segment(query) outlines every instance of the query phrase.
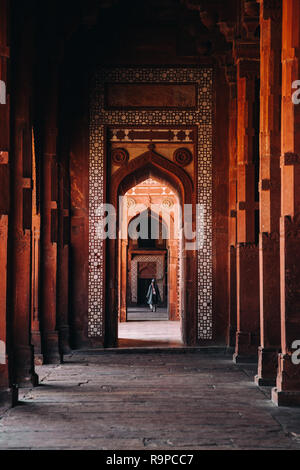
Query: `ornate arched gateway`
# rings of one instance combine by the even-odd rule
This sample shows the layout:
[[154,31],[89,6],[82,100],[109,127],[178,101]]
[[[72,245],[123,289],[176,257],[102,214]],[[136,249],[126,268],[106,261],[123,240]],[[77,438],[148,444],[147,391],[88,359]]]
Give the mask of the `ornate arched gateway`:
[[[119,231],[119,206],[118,197],[126,193],[132,186],[136,185],[149,178],[155,178],[170,185],[178,191],[180,203],[182,208],[186,204],[193,205],[194,197],[193,183],[190,177],[184,170],[174,163],[155,152],[153,148],[155,144],[150,144],[147,152],[129,161],[129,163],[120,167],[112,176],[110,186],[109,197],[109,201],[113,206],[117,208],[117,234]],[[182,245],[183,271],[183,281],[180,287],[182,291],[181,295],[183,300],[181,309],[182,327],[182,334],[184,342],[189,344],[196,341],[192,336],[196,330],[196,300],[195,295],[196,289],[194,272],[196,271],[196,250],[191,250],[184,252],[184,239]],[[117,244],[117,239],[108,240],[108,256],[109,262],[107,268],[107,278],[109,282],[107,293],[107,297],[108,301],[106,311],[106,332],[108,344],[115,345],[117,337],[118,299],[118,282],[117,259],[118,255]],[[189,296],[185,295],[184,289],[189,289]]]
[[161,308],[167,310],[158,317],[174,321],[181,321],[181,314],[184,289],[183,260],[181,245],[181,235],[182,215],[180,210],[181,206],[177,189],[156,178],[150,177],[129,189],[120,200],[121,204],[121,224],[119,221],[118,266],[118,280],[119,322],[122,323],[136,317],[135,311],[140,308],[144,309],[146,302],[146,296],[151,278],[156,278],[161,297]]
[[183,321],[183,339],[186,344],[195,344],[212,340],[212,175],[212,68],[208,67],[169,67],[117,68],[103,69],[97,72],[93,82],[90,106],[89,217],[89,302],[88,335],[93,345],[115,345],[117,336],[118,302],[117,239],[104,240],[97,237],[97,228],[101,219],[98,210],[102,203],[111,202],[118,209],[118,196],[125,193],[128,189],[151,176],[176,188],[179,194],[182,206],[189,205],[193,215],[192,231],[197,231],[198,244],[196,249],[184,249],[184,300],[181,314]]

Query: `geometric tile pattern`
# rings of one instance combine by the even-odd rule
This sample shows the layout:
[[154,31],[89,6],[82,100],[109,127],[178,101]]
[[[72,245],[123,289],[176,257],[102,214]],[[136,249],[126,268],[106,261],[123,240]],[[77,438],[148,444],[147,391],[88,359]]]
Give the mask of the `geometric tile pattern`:
[[[120,126],[157,126],[161,128],[173,126],[197,126],[198,131],[197,180],[197,203],[201,205],[201,210],[197,216],[197,229],[201,235],[201,244],[198,250],[198,272],[195,286],[198,292],[197,313],[198,330],[197,335],[198,339],[212,339],[212,130],[213,100],[212,90],[213,80],[213,70],[210,66],[198,67],[143,67],[117,67],[98,70],[94,76],[90,101],[90,135],[89,166],[89,282],[88,333],[90,337],[103,337],[104,303],[104,295],[105,291],[103,241],[97,237],[97,228],[101,219],[98,209],[104,201],[104,159],[105,125]],[[187,83],[197,83],[197,107],[193,110],[154,110],[105,110],[105,99],[104,95],[105,83]]]

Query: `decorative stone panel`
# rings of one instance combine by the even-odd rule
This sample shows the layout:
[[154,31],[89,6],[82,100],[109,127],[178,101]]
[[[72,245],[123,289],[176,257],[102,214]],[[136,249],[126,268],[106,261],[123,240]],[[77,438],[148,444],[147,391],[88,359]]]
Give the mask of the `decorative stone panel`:
[[[212,114],[213,110],[212,95],[213,69],[209,66],[201,67],[144,67],[110,68],[98,70],[93,79],[90,106],[90,140],[89,163],[89,215],[90,219],[89,234],[89,304],[88,313],[89,337],[104,337],[104,294],[105,290],[104,267],[104,242],[97,237],[97,228],[101,216],[96,212],[101,203],[105,202],[105,170],[106,166],[105,155],[105,126],[120,126],[121,131],[126,125],[128,130],[132,128],[138,131],[141,126],[170,130],[175,125],[183,131],[174,135],[170,133],[167,140],[171,141],[177,139],[184,143],[192,139],[190,132],[191,126],[198,126],[197,151],[195,162],[195,185],[197,193],[196,200],[202,209],[198,211],[198,229],[201,234],[201,243],[198,252],[198,269],[195,287],[198,293],[197,312],[197,339],[212,340],[212,177]],[[107,110],[105,104],[105,86],[109,83],[171,83],[175,84],[192,83],[197,84],[197,104],[195,109],[165,109]],[[114,133],[112,140],[120,141],[130,139],[129,133]],[[154,133],[148,139],[155,141]]]

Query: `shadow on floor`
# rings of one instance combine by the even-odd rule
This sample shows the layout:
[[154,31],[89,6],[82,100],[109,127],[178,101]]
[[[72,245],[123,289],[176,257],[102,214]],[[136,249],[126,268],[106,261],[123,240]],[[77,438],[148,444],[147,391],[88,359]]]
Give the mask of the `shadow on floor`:
[[154,347],[163,347],[170,348],[175,347],[177,348],[182,346],[183,348],[183,344],[179,342],[174,342],[147,340],[132,339],[124,338],[119,338],[118,341],[118,347],[121,348],[127,348],[131,347],[135,348]]

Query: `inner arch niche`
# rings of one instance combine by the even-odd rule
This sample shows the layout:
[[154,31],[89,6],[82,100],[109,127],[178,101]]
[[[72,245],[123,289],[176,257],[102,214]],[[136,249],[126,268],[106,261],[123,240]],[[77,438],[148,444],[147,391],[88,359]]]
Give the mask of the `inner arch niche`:
[[[115,174],[125,172],[117,187],[117,191],[124,191],[126,184],[130,187],[141,177],[145,178],[145,172],[154,177],[163,177],[158,161],[160,157],[168,161],[169,171],[164,171],[167,181],[173,175],[186,203],[192,204],[194,212],[198,203],[197,218],[201,244],[195,255],[195,263],[189,266],[190,281],[185,285],[191,303],[185,307],[187,312],[195,312],[193,324],[188,325],[186,331],[188,344],[195,344],[212,340],[212,222],[211,218],[212,196],[212,82],[213,72],[210,66],[203,67],[175,68],[148,67],[112,68],[99,70],[94,77],[91,96],[90,115],[89,193],[90,197],[89,258],[89,292],[88,333],[92,344],[99,345],[108,344],[113,336],[108,320],[115,315],[116,308],[112,308],[111,301],[118,301],[113,292],[112,279],[107,267],[106,259],[111,242],[107,243],[97,237],[97,225],[99,221],[97,210],[100,204],[112,200],[111,190],[115,185]],[[106,84],[133,83],[156,83],[194,83],[197,91],[196,106],[192,109],[161,109],[137,107],[125,109],[109,108],[105,96]],[[183,168],[183,174],[187,173],[192,183],[192,195],[189,201],[184,190],[185,178],[178,177],[178,173],[186,163],[179,152],[177,161],[173,150],[187,147],[192,149],[193,161]],[[126,152],[119,162],[112,161],[112,148],[123,148]],[[141,152],[144,160],[140,167],[131,172],[131,167],[138,164],[132,162],[141,158]],[[151,156],[145,156],[149,144],[156,146]],[[185,257],[190,256],[187,250]],[[125,179],[126,171],[129,179]],[[144,154],[140,151],[144,148]]]
[[[171,186],[178,195],[178,201],[182,208],[181,223],[183,227],[183,205],[193,203],[194,187],[191,179],[186,171],[154,150],[155,145],[150,143],[148,151],[132,159],[112,174],[110,181],[109,201],[117,210],[117,235],[120,230],[120,216],[119,197],[125,195],[129,189],[140,184],[147,179],[152,178]],[[195,250],[184,251],[185,240],[183,235],[180,244],[182,272],[182,283],[180,297],[181,310],[180,312],[183,342],[190,345],[195,342],[196,322],[196,293],[195,276],[197,263]],[[120,296],[118,290],[118,239],[109,239],[107,243],[107,252],[109,261],[106,274],[108,282],[107,295],[108,306],[105,320],[106,344],[110,346],[117,345],[117,324],[120,306],[119,301]],[[189,295],[185,294],[189,289]]]
[[[118,241],[118,302],[118,314],[120,323],[127,321],[127,313],[133,309],[138,310],[146,306],[146,292],[152,277],[156,279],[161,298],[160,306],[163,310],[162,316],[166,320],[180,322],[181,341],[185,335],[184,308],[185,289],[184,262],[182,244],[182,219],[180,199],[177,188],[166,181],[163,168],[161,172],[162,179],[154,178],[150,168],[145,166],[145,179],[127,191],[120,201],[121,209],[119,213],[122,219],[119,224],[121,236]],[[195,311],[189,313],[189,323],[195,323]],[[139,233],[141,228],[143,223],[143,233]],[[190,192],[192,192],[192,183],[190,182]],[[139,317],[142,321],[144,315]],[[130,226],[132,230],[129,234]],[[146,240],[141,239],[146,236]]]
[[[122,315],[122,311],[127,314],[127,307],[136,307],[145,305],[145,298],[139,291],[139,275],[145,279],[156,278],[161,295],[163,306],[169,308],[169,298],[165,276],[169,261],[166,257],[170,252],[174,238],[174,218],[171,210],[176,208],[175,204],[168,213],[161,211],[155,211],[151,205],[152,201],[147,201],[144,196],[138,195],[134,192],[140,188],[144,188],[147,182],[156,180],[148,179],[144,183],[133,188],[132,192],[127,192],[124,197],[123,212],[125,215],[123,224],[127,239],[119,241],[119,250],[118,255],[121,259],[120,265],[119,282],[120,287],[118,296],[120,304],[119,311],[119,321],[127,321],[127,316]],[[147,233],[145,239],[141,233],[137,239],[130,236],[136,228],[140,229],[139,223],[142,223],[146,228]],[[122,267],[125,272],[125,283],[122,277]],[[125,295],[122,295],[121,289],[125,284]],[[178,288],[175,282],[174,289]]]

